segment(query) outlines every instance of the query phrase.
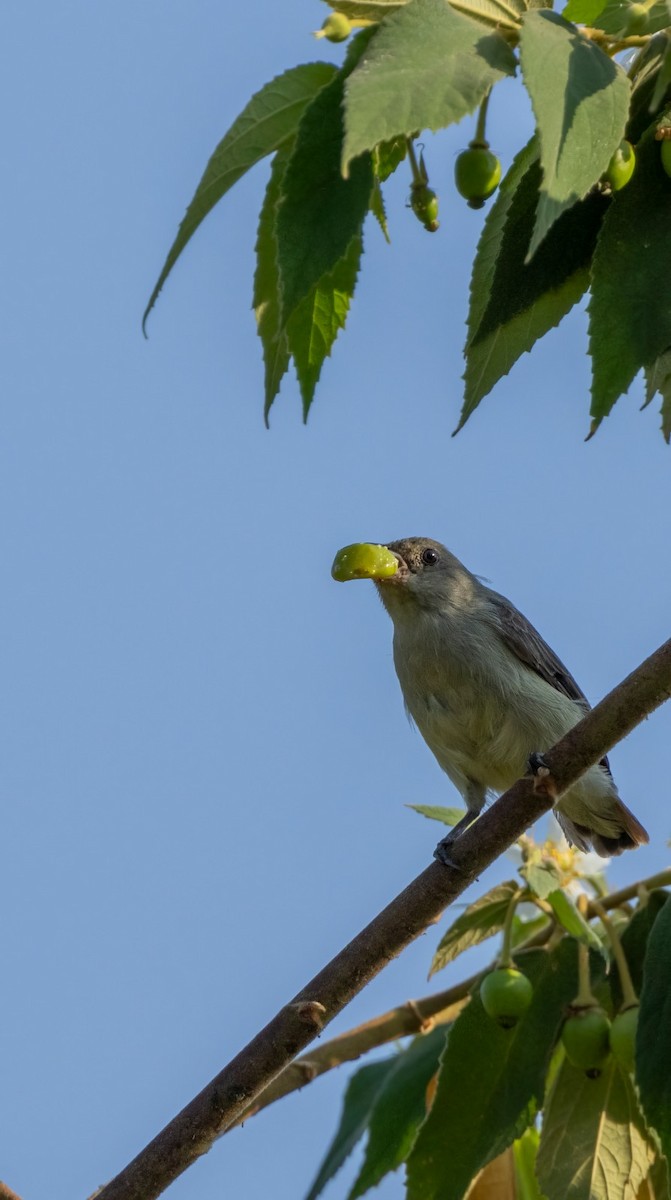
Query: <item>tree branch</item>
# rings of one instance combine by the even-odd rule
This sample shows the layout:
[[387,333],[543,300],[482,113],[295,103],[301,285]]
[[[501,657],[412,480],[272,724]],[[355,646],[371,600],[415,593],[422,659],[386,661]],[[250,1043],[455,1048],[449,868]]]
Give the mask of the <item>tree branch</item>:
[[[431,924],[483,871],[553,804],[551,798],[527,778],[520,780],[464,833],[453,848],[454,867],[433,862],[318,974],[248,1044],[98,1195],[98,1200],[153,1200],[253,1105],[258,1096],[381,969]],[[544,756],[560,794],[572,785],[583,773],[671,695],[671,639],[621,683]]]
[[20,1198],[7,1184],[0,1180],[0,1200],[20,1200]]
[[[447,989],[415,1000],[409,1000],[378,1016],[331,1039],[290,1063],[259,1096],[257,1100],[224,1132],[229,1132],[281,1098],[302,1088],[330,1070],[358,1059],[365,1053],[405,1037],[427,1032],[437,1024],[448,1023],[456,1019],[470,993],[490,968],[489,966]],[[597,915],[597,905],[608,911],[619,907],[637,896],[640,890],[648,891],[671,885],[671,867],[604,896],[597,902],[589,900],[587,906],[587,918]],[[554,922],[549,921],[546,927],[515,947],[515,957],[532,948],[545,945],[555,927]]]

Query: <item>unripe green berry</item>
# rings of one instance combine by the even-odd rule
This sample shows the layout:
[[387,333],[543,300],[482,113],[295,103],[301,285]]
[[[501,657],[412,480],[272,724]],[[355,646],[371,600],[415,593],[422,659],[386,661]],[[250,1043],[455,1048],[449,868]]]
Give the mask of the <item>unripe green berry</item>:
[[625,36],[636,35],[644,33],[647,28],[649,21],[649,11],[645,4],[637,2],[635,0],[627,6],[624,16],[624,25],[623,29]]
[[347,40],[351,33],[352,27],[350,20],[344,14],[337,12],[333,12],[324,21],[321,28],[316,34],[317,37],[324,37],[331,42],[338,43]]
[[660,150],[662,166],[666,174],[671,178],[671,139],[666,138],[661,141],[661,146]]
[[439,226],[438,216],[439,206],[438,196],[433,190],[425,184],[413,184],[411,191],[410,205],[414,213],[428,231],[435,232]]
[[618,1013],[612,1022],[609,1035],[610,1047],[615,1058],[626,1071],[633,1073],[635,1066],[635,1049],[639,1010],[638,1006],[634,1006]]
[[512,1028],[529,1008],[533,994],[533,988],[529,979],[521,972],[514,968],[499,968],[486,975],[480,986],[480,997],[486,1013],[501,1026],[506,1029]]
[[623,140],[611,159],[605,173],[605,177],[614,192],[622,189],[630,180],[635,169],[636,157],[634,148],[627,140]]
[[497,156],[490,151],[486,143],[471,143],[468,149],[461,152],[455,161],[455,181],[458,192],[467,200],[470,207],[479,209],[497,188],[501,178],[501,164]]
[[579,1010],[567,1018],[562,1029],[561,1040],[568,1058],[571,1063],[593,1077],[597,1075],[607,1059],[610,1052],[609,1037],[610,1023],[604,1011],[599,1006],[587,1009]]

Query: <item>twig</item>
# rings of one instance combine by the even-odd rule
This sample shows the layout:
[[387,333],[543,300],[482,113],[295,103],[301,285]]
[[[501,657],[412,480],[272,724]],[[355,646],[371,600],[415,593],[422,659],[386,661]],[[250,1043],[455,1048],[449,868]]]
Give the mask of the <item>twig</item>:
[[[299,1090],[330,1070],[357,1059],[369,1051],[404,1037],[423,1032],[434,1024],[447,1023],[455,1019],[469,994],[489,968],[487,967],[446,990],[415,1000],[408,1001],[322,1044],[290,1064],[261,1094],[256,1101],[225,1133],[243,1123],[260,1111],[287,1095]],[[597,902],[587,900],[587,919],[598,915],[595,904],[608,911],[620,907],[629,900],[645,892],[671,884],[671,867],[605,896]],[[554,929],[550,921],[547,926],[515,948],[516,958],[527,950],[545,945]],[[548,916],[554,916],[553,911],[548,904]]]
[[[428,867],[313,979],[268,1024],[98,1195],[98,1200],[153,1200],[242,1115],[288,1064],[354,996],[454,901],[504,850],[553,805],[548,791],[534,790],[534,781],[526,778],[519,781],[469,828],[452,848],[454,867],[435,863]],[[560,795],[641,721],[671,695],[671,643],[670,639],[579,722],[544,758]]]
[[0,1200],[20,1200],[20,1198],[7,1184],[0,1180]]

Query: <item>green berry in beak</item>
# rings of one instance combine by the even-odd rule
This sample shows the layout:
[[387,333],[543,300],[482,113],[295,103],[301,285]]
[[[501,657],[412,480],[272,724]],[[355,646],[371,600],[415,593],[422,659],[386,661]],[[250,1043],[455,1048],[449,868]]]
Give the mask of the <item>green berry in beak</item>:
[[331,571],[332,577],[341,583],[355,579],[384,579],[396,575],[398,568],[398,559],[386,546],[366,543],[347,545],[336,554]]

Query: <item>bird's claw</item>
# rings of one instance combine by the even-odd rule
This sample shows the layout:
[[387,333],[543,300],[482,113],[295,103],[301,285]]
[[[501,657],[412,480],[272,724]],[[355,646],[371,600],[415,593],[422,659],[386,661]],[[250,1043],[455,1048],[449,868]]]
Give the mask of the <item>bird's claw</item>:
[[529,772],[533,778],[533,788],[535,793],[548,795],[551,799],[556,800],[558,796],[558,792],[556,784],[545,759],[542,753],[534,752],[529,755],[527,766]]
[[448,836],[440,841],[437,845],[434,851],[433,857],[443,865],[453,869],[461,871],[462,869],[460,865],[456,863],[450,858],[449,853],[454,840]]

